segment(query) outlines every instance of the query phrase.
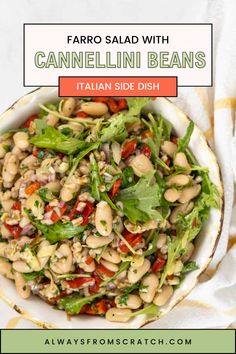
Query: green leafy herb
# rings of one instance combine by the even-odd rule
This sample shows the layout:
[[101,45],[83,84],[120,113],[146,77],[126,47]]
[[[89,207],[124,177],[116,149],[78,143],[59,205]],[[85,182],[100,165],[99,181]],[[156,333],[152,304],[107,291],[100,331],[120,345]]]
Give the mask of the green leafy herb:
[[188,146],[190,141],[190,139],[194,129],[194,123],[191,121],[183,138],[178,139],[178,152],[184,152]]
[[144,315],[149,316],[156,317],[160,315],[160,311],[158,306],[154,304],[150,304],[142,309],[134,312],[130,315],[126,315],[129,316],[131,319],[131,317],[135,317],[139,315]]
[[186,263],[185,263],[182,269],[181,273],[186,273],[199,269],[199,268],[195,261],[190,261]]
[[1,134],[0,137],[3,140],[5,140],[9,138],[14,134],[17,132],[26,132],[29,130],[26,128],[20,128],[16,129],[9,130],[5,133]]
[[155,209],[160,205],[160,200],[161,196],[159,187],[157,183],[151,184],[151,181],[153,177],[153,173],[150,173],[146,176],[140,178],[138,182],[134,185],[125,189],[121,190],[117,197],[123,204],[123,212],[129,219],[132,223],[136,223],[138,221],[142,221],[144,222],[150,220],[161,220],[162,218],[161,214]]
[[[51,111],[57,111],[58,107],[58,105],[50,103],[48,103],[43,106]],[[42,108],[41,109],[38,115],[39,118],[42,118],[48,115],[48,112]]]
[[102,183],[101,181],[101,177],[99,173],[99,168],[97,163],[95,159],[93,154],[90,154],[90,158],[91,174],[91,193],[94,198],[98,201],[101,199],[99,187]]
[[99,142],[95,142],[97,143],[92,143],[86,148],[77,155],[77,156],[73,161],[73,162],[68,178],[70,178],[74,173],[77,168],[80,161],[89,153],[93,150],[99,149],[98,148],[100,144]]
[[130,264],[129,260],[121,263],[118,270],[112,277],[107,279],[107,280],[102,283],[102,285],[106,285],[107,283],[112,282],[124,271],[127,270]]
[[139,116],[143,107],[150,101],[150,97],[127,97],[126,99],[128,104],[129,110],[129,115],[138,116]]
[[87,297],[82,297],[77,293],[75,293],[59,300],[59,306],[67,312],[68,314],[73,315],[79,314],[80,311],[83,306],[92,302],[97,298],[101,297],[105,294],[103,293],[102,293],[94,295]]
[[85,229],[85,227],[83,226],[75,226],[70,222],[64,223],[60,222],[60,221],[52,225],[45,225],[34,219],[28,210],[25,210],[31,222],[38,230],[42,232],[45,238],[52,244],[63,240],[72,238],[81,235]]
[[44,187],[44,188],[39,189],[38,194],[41,198],[44,201],[48,202],[54,199],[55,197],[53,193],[49,189]]
[[36,146],[42,148],[46,148],[62,152],[63,153],[70,155],[75,153],[86,148],[88,144],[85,142],[72,137],[68,137],[65,135],[61,133],[56,129],[51,126],[47,126],[44,130],[41,135],[36,135],[30,139],[30,143],[31,143]]
[[158,242],[159,233],[157,232],[155,232],[151,241],[148,245],[148,249],[144,252],[144,256],[146,257],[149,256],[157,251],[157,240]]
[[47,127],[48,127],[46,120],[47,119],[41,118],[43,119],[35,119],[34,121],[36,129],[36,135],[39,135],[43,133],[43,132],[46,128]]
[[24,273],[23,274],[24,279],[27,281],[31,281],[39,277],[40,276],[44,276],[44,272],[42,271],[37,271],[39,272]]
[[132,168],[133,167],[126,167],[122,172],[122,183],[121,188],[125,188],[133,184],[134,178],[134,172]]

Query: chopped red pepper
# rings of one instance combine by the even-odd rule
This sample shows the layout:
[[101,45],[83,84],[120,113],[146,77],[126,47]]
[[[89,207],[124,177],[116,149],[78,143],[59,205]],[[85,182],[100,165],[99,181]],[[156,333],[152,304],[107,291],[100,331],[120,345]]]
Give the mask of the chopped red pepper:
[[178,141],[177,137],[173,136],[172,136],[170,140],[171,142],[177,145],[178,145]]
[[150,147],[148,145],[144,144],[141,148],[140,151],[142,155],[143,153],[146,157],[150,158],[151,156],[151,152],[152,154]]
[[27,120],[22,126],[24,128],[29,128],[31,123],[32,122],[39,117],[38,116],[37,114],[30,116]]
[[110,111],[113,113],[118,113],[119,111],[119,109],[118,104],[116,100],[112,98],[109,98],[107,103]]
[[112,186],[112,187],[109,193],[110,198],[114,198],[118,193],[121,185],[122,183],[122,179],[117,179]]
[[116,273],[112,271],[107,268],[101,264],[100,264],[96,270],[96,273],[99,275],[105,275],[109,277],[111,277]]
[[65,155],[64,153],[60,152],[58,152],[57,155],[60,159],[63,159]]
[[85,261],[86,264],[89,265],[93,262],[93,257],[89,256],[88,256]]
[[66,291],[62,291],[59,295],[54,297],[50,298],[49,299],[50,302],[54,302],[58,301],[63,298],[69,295],[67,293]]
[[79,288],[85,284],[90,282],[94,280],[92,277],[83,277],[79,278],[76,278],[71,280],[67,280],[66,282],[69,287],[73,289]]
[[141,137],[142,139],[151,138],[154,136],[153,132],[149,130],[146,130],[142,132]]
[[89,315],[105,315],[105,314],[110,307],[114,305],[112,301],[107,299],[102,299],[91,305],[88,304],[84,305],[81,309],[79,313],[79,314],[83,314],[85,313]]
[[25,188],[25,192],[28,196],[32,195],[35,191],[39,189],[41,185],[40,184],[40,183],[36,181],[37,182],[34,182],[27,187]]
[[77,214],[79,214],[83,217],[83,221],[81,224],[82,226],[87,225],[89,216],[93,213],[94,209],[94,207],[92,203],[88,201],[85,202],[86,204],[82,212],[79,212],[77,209],[78,205],[81,201],[80,202],[79,196],[76,201],[74,206],[69,215],[70,220],[73,220]]
[[[128,243],[129,243],[131,247],[134,247],[141,243],[142,239],[142,234],[133,234],[129,232],[129,231],[125,229],[123,233],[123,236]],[[119,248],[122,253],[128,253],[130,251],[126,244],[122,241],[120,242]]]
[[119,110],[123,110],[127,108],[128,106],[126,99],[123,98],[118,100],[118,104]]
[[76,111],[76,117],[78,117],[85,118],[89,116],[86,112],[82,111],[78,111],[77,113]]
[[16,200],[12,206],[12,209],[17,210],[19,210],[20,212],[21,208],[21,202],[17,201]]
[[123,146],[121,152],[121,154],[122,158],[126,159],[127,158],[134,152],[137,146],[138,142],[136,139],[131,139],[133,140],[126,141]]
[[100,289],[100,285],[102,282],[102,280],[96,272],[95,273],[94,271],[93,278],[95,281],[94,285],[90,286],[89,288],[90,292],[95,293],[99,293]]
[[94,102],[98,102],[107,104],[108,100],[108,97],[94,97],[93,100]]
[[166,262],[166,260],[161,258],[157,258],[153,264],[152,266],[152,270],[153,272],[157,272],[164,267],[164,266]]
[[22,230],[22,228],[18,225],[9,225],[6,223],[4,223],[4,225],[15,239],[18,239],[20,237]]
[[61,218],[66,212],[68,207],[67,207],[66,203],[63,207],[59,208],[60,210],[60,216],[54,209],[55,207],[48,204],[49,205],[46,205],[44,209],[45,211],[46,212],[53,211],[51,217],[51,222],[52,220],[54,224],[55,223],[58,222]]

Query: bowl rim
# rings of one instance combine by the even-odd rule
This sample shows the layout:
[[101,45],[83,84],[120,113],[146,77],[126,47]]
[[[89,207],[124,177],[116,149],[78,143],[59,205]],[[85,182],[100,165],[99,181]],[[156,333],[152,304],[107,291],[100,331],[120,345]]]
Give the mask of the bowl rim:
[[[215,161],[215,163],[218,169],[219,176],[219,185],[221,188],[221,200],[220,217],[218,229],[214,241],[211,254],[208,258],[201,271],[193,280],[191,284],[188,288],[177,300],[171,307],[169,310],[165,311],[158,317],[150,320],[146,319],[142,325],[138,328],[143,328],[149,323],[156,321],[160,318],[164,316],[182,301],[186,297],[190,294],[193,289],[198,283],[199,279],[202,275],[207,269],[214,255],[219,242],[220,237],[222,230],[224,218],[225,201],[224,198],[224,188],[221,170],[219,163],[215,154],[212,150],[207,140],[205,135],[195,122],[193,122],[195,127],[201,135]],[[17,313],[25,319],[30,321],[40,327],[44,329],[55,329],[60,327],[52,323],[40,320],[34,316],[30,315],[30,313],[19,306],[6,297],[0,289],[0,299]],[[0,120],[4,115],[12,110],[18,102],[25,98],[25,97],[35,93],[45,88],[45,87],[37,87],[37,88],[23,95],[19,98],[12,104],[0,114]],[[189,121],[193,120],[181,109],[167,97],[156,97],[151,99],[155,100],[160,98],[165,101],[166,101],[176,108],[179,112],[183,113],[185,117]],[[56,87],[47,87],[48,89],[52,89]],[[64,97],[59,97],[62,99]]]

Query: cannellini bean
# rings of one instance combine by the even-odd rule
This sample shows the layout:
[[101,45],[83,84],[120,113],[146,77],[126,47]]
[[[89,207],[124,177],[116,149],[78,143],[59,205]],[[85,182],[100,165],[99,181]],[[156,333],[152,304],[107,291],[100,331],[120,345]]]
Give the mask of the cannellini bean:
[[59,193],[60,189],[61,189],[61,185],[59,180],[55,180],[55,181],[47,183],[44,187],[45,188],[46,188],[53,192],[54,193]]
[[76,102],[74,98],[71,97],[66,99],[62,102],[62,106],[60,112],[60,113],[65,116],[68,117],[72,114],[75,108],[76,104]]
[[95,261],[94,260],[89,264],[84,263],[86,262],[79,263],[79,267],[85,271],[85,272],[89,272],[89,273],[94,271],[96,267]]
[[159,282],[158,277],[154,274],[152,273],[148,275],[142,280],[142,284],[144,287],[144,289],[138,292],[142,300],[147,303],[151,303],[152,302],[156,292]]
[[21,260],[18,260],[13,262],[12,266],[14,270],[20,273],[30,273],[34,270],[30,267],[29,266],[26,262]]
[[183,267],[183,264],[181,260],[177,260],[175,263],[174,272],[172,273],[176,274],[180,273]]
[[44,209],[44,203],[40,196],[36,193],[33,193],[26,201],[26,208],[31,210],[32,214],[38,219],[43,219]]
[[171,285],[177,285],[181,282],[180,281],[179,277],[175,276],[172,277],[168,279],[168,284]]
[[190,169],[190,165],[189,164],[186,156],[185,153],[181,152],[178,152],[175,156],[174,161],[174,165],[181,167],[185,169]]
[[201,185],[197,184],[196,184],[191,187],[185,188],[182,190],[180,195],[178,199],[179,202],[182,203],[186,203],[198,196],[201,190]]
[[59,119],[58,117],[51,113],[49,113],[46,117],[46,121],[48,125],[53,126],[53,127],[58,123]]
[[193,253],[194,249],[194,247],[193,243],[189,242],[186,247],[186,251],[185,252],[182,256],[181,258],[183,263],[187,262],[191,257]]
[[72,198],[73,200],[73,196],[74,192],[71,189],[67,188],[65,187],[67,186],[63,186],[60,193],[60,197],[62,201],[67,202],[71,200]]
[[133,312],[129,309],[127,309],[121,308],[123,309],[115,308],[109,308],[105,316],[106,320],[113,322],[128,322],[132,313]]
[[137,254],[133,256],[131,262],[131,266],[135,268],[138,268],[142,266],[144,262],[144,257],[143,255],[139,255]]
[[119,264],[121,261],[121,259],[119,253],[114,249],[110,247],[107,247],[102,253],[101,258],[105,260],[115,264]]
[[174,208],[171,213],[170,217],[170,221],[172,224],[176,223],[178,216],[178,215],[183,214],[181,215],[186,215],[193,209],[194,203],[192,202],[188,203],[185,203]]
[[163,152],[171,157],[173,157],[176,152],[178,147],[177,146],[177,145],[170,141],[163,141],[165,142],[161,145],[161,149]]
[[88,236],[86,240],[86,245],[87,243],[88,247],[94,249],[102,247],[112,242],[113,240],[113,236],[101,237],[99,237],[91,235],[89,236]]
[[1,234],[4,239],[6,238],[6,239],[11,237],[12,236],[10,232],[4,225],[3,223],[1,226]]
[[55,273],[60,274],[65,274],[70,272],[72,267],[73,259],[72,253],[70,247],[67,245],[69,244],[63,244],[58,248],[57,252],[62,255],[61,256],[56,262],[52,262],[51,260],[50,267]]
[[161,306],[165,305],[172,295],[173,293],[173,287],[169,285],[162,287],[162,292],[156,294],[156,296],[154,298],[153,303],[157,305],[157,306]]
[[106,104],[98,102],[86,102],[82,104],[81,103],[81,108],[84,112],[93,117],[100,117],[104,115],[108,112],[108,107]]
[[166,244],[167,240],[167,235],[163,233],[162,233],[158,235],[158,237],[156,245],[158,249],[160,249]]
[[19,160],[17,156],[18,155],[13,154],[10,152],[8,152],[5,156],[3,168],[2,173],[3,180],[6,182],[11,182],[14,180],[16,173],[17,175],[19,164]]
[[179,186],[183,186],[189,183],[191,179],[189,176],[183,174],[179,174],[179,175],[172,176],[167,179],[167,185],[169,186],[174,185]]
[[14,200],[12,199],[7,199],[9,200],[5,200],[1,202],[4,212],[5,212],[9,213],[11,210],[14,203]]
[[135,174],[139,177],[140,177],[146,174],[151,171],[153,171],[153,165],[149,158],[143,154],[141,154],[134,157],[129,164],[133,169]]
[[169,188],[171,189],[167,189],[164,194],[164,198],[168,201],[170,202],[174,202],[180,198],[181,194],[181,192],[173,188]]
[[7,243],[5,242],[0,242],[0,257],[5,257],[5,251],[7,247]]
[[37,168],[38,164],[38,161],[37,157],[33,156],[34,155],[30,155],[25,158],[25,159],[21,161],[20,168],[21,169],[25,166],[26,166],[30,169],[34,169]]
[[97,231],[103,236],[109,236],[112,230],[112,223],[113,219],[112,216],[112,212],[111,208],[106,201],[102,201],[97,204],[95,214],[95,224]]
[[115,301],[115,305],[116,303],[117,308],[121,308],[136,309],[140,308],[142,304],[142,301],[138,295],[130,294],[129,294],[125,303],[120,303],[121,297],[122,296],[116,296]]
[[19,149],[24,151],[28,149],[29,145],[29,137],[28,133],[24,132],[18,132],[14,134],[13,139],[13,140],[15,144]]
[[14,275],[16,289],[19,295],[24,299],[25,299],[29,298],[31,291],[29,286],[25,280],[22,274],[18,272],[15,272]]
[[145,259],[142,265],[138,268],[136,268],[131,266],[128,271],[128,279],[129,283],[133,284],[138,282],[150,268],[151,264],[149,260],[147,259]]
[[109,262],[110,261],[101,260],[100,263],[106,268],[112,271],[113,272],[117,272],[119,268],[116,264]]
[[12,267],[10,262],[6,259],[2,258],[0,258],[0,274],[10,279],[14,279],[12,271]]

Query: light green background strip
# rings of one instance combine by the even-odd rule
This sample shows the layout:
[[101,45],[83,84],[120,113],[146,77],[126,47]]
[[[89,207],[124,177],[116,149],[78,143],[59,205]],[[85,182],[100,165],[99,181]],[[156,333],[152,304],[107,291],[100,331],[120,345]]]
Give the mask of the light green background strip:
[[141,329],[137,330],[1,330],[1,353],[235,353],[235,330],[150,330]]

